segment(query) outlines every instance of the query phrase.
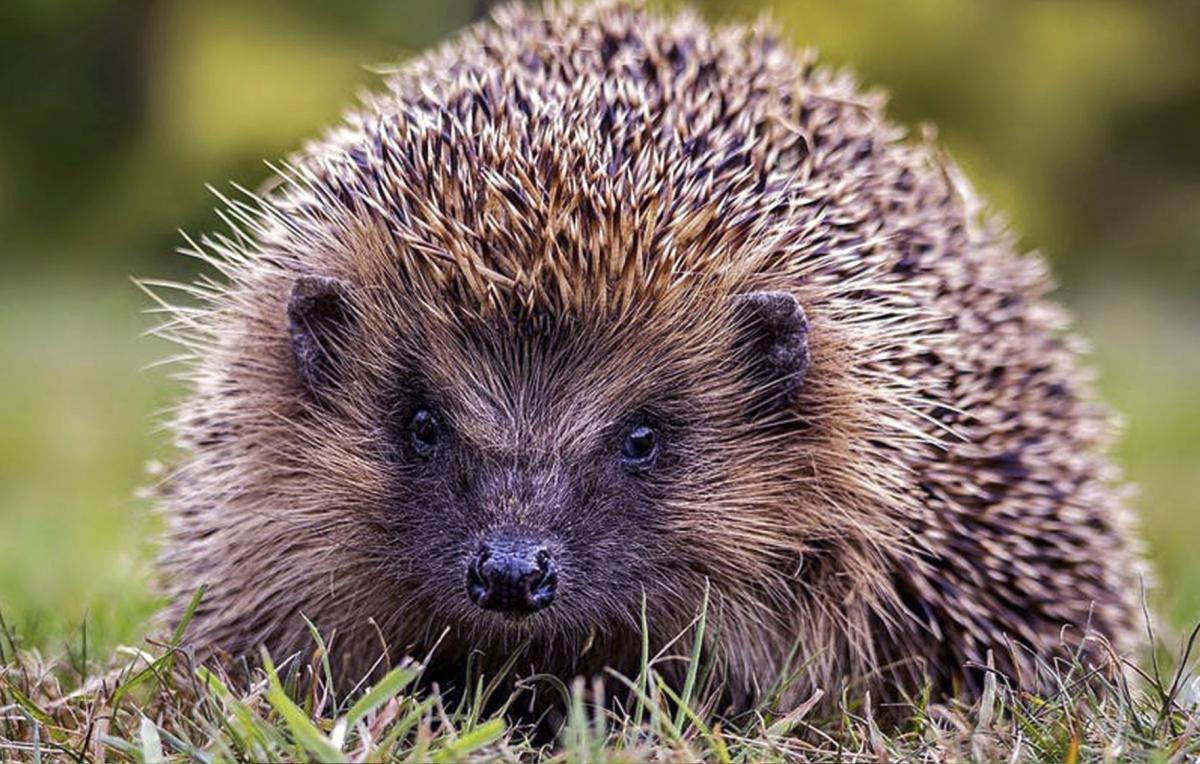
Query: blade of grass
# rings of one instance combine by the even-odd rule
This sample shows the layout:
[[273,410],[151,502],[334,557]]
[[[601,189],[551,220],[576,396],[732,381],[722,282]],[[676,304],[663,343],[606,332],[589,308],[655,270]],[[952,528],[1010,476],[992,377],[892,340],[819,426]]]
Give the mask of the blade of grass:
[[183,614],[179,622],[173,632],[170,644],[174,647],[180,645],[187,628],[194,616],[207,589],[207,585],[201,585],[194,594]]
[[[729,752],[724,743],[715,736],[710,728],[689,705],[685,704],[684,699],[672,691],[669,686],[663,684],[660,689],[677,704],[682,716],[691,721],[709,746],[709,755],[715,755],[717,760],[723,764],[731,764]],[[682,727],[682,721],[678,721],[675,725],[678,729]]]
[[53,724],[53,718],[38,706],[35,702],[14,686],[9,686],[9,691],[16,703],[34,720],[48,726]]
[[690,659],[681,697],[681,704],[676,713],[675,724],[676,728],[682,728],[685,714],[685,708],[692,702],[692,698],[700,665],[706,626],[707,610],[709,605],[710,583],[706,577],[704,591],[696,625],[696,630]]
[[567,723],[560,734],[565,748],[573,749],[573,756],[575,761],[589,761],[595,758],[592,754],[590,740],[591,736],[585,708],[584,689],[584,678],[576,677],[571,686],[571,695],[567,710]]
[[443,764],[449,762],[457,762],[500,739],[508,729],[503,719],[494,719],[477,727],[455,739],[432,756],[431,761],[435,764]]
[[400,741],[406,738],[409,732],[430,712],[437,698],[429,698],[418,704],[400,721],[392,725],[376,747],[376,752],[386,755],[388,751],[397,747]]
[[165,760],[161,741],[157,727],[149,718],[143,715],[141,718],[139,732],[143,764],[162,764]]
[[263,667],[267,675],[269,686],[265,696],[268,701],[283,719],[297,744],[310,756],[315,756],[322,761],[338,761],[344,758],[339,750],[333,746],[325,736],[288,696],[283,689],[270,656],[264,648],[261,655]]
[[28,709],[24,709],[29,723],[32,727],[33,747],[33,761],[37,764],[41,764],[41,747],[40,730],[38,722],[30,715]]
[[633,730],[637,731],[641,729],[644,717],[645,709],[643,698],[648,688],[650,666],[650,656],[649,631],[647,615],[647,600],[644,588],[642,594],[640,612],[641,652],[640,667],[636,684],[634,688],[636,700]]
[[392,698],[400,694],[419,674],[418,670],[410,668],[401,667],[392,670],[376,685],[355,702],[344,718],[347,727],[351,729],[360,721]]
[[[666,735],[671,742],[683,743],[683,736],[680,729],[675,726],[669,717],[661,713],[661,705],[656,698],[657,689],[663,685],[655,680],[657,673],[652,671],[648,672],[647,690],[643,691],[637,683],[610,669],[605,669],[608,674],[627,686],[639,701],[639,705],[649,708],[650,716],[650,734],[660,736]],[[640,729],[640,722],[635,729]]]
[[330,662],[328,648],[317,627],[305,615],[300,614],[320,652],[322,671],[324,675],[332,709],[337,709],[338,705]]
[[214,760],[212,756],[205,752],[199,750],[182,739],[172,734],[164,729],[159,729],[158,731],[162,740],[166,742],[170,747],[182,753],[186,754],[194,760],[203,764],[211,764]]
[[177,652],[175,648],[171,648],[165,654],[154,660],[145,668],[120,685],[114,693],[111,702],[112,708],[115,712],[123,698],[131,691],[151,679],[157,680],[174,661]]
[[227,715],[232,715],[232,720],[222,715],[219,721],[220,726],[227,731],[236,746],[245,751],[251,751],[255,746],[260,754],[252,758],[263,758],[271,747],[271,743],[253,712],[243,703],[234,697],[232,693],[216,675],[204,667],[197,667],[196,674],[202,684],[221,705]]

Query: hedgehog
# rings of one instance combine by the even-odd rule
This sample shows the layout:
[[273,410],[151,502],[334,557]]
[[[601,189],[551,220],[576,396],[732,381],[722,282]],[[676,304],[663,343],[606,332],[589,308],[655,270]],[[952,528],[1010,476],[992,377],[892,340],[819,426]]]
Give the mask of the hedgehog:
[[224,202],[232,231],[185,247],[218,272],[186,288],[197,300],[173,309],[163,331],[188,347],[188,394],[173,419],[179,455],[160,493],[168,527],[161,563],[169,618],[181,618],[198,587],[207,587],[187,629],[190,644],[205,660],[312,651],[310,623],[327,636],[336,681],[351,683],[406,655],[423,659],[427,675],[449,682],[469,664],[563,677],[638,672],[644,636],[656,652],[695,628],[704,604],[703,648],[729,709],[749,709],[775,687],[784,705],[849,688],[885,703],[928,691],[941,700],[978,693],[990,669],[1032,683],[1042,662],[1071,652],[1091,660],[1137,648],[1136,606],[1145,573],[1120,474],[1108,455],[1114,419],[1093,393],[1067,313],[1050,299],[1048,267],[988,211],[930,134],[915,139],[884,117],[884,96],[786,46],[769,26],[711,25],[687,10],[661,15],[625,1],[534,7],[510,3],[433,51],[398,66],[332,129],[277,167],[275,181]]

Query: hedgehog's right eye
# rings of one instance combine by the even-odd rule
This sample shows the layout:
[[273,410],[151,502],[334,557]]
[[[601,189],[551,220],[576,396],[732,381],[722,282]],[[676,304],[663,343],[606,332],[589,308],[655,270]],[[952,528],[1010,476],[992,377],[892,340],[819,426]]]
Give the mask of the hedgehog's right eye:
[[655,430],[643,423],[635,426],[627,432],[621,450],[621,458],[627,467],[636,471],[643,469],[651,464],[658,452],[658,436]]
[[436,415],[427,408],[420,408],[414,412],[409,427],[411,443],[415,451],[422,456],[428,456],[436,449],[441,438],[441,425]]

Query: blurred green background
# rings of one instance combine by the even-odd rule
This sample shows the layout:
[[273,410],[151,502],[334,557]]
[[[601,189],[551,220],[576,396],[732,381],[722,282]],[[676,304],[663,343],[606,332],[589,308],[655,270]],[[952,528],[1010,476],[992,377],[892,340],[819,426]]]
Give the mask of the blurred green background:
[[[140,334],[153,323],[129,275],[187,279],[198,264],[174,254],[181,228],[194,234],[221,227],[205,185],[256,184],[268,173],[261,160],[281,158],[350,105],[357,90],[378,82],[366,65],[387,63],[420,50],[469,22],[487,4],[471,0],[330,2],[314,0],[4,0],[0,5],[0,356],[0,614],[36,644],[53,647],[75,639],[86,617],[92,644],[137,643],[153,606],[148,584],[158,520],[135,494],[148,459],[165,456],[169,443],[156,426],[176,392],[166,370],[143,370],[172,349]],[[868,2],[864,0],[746,2],[707,0],[699,4],[708,17],[752,20],[766,9],[797,45],[818,47],[829,62],[854,68],[866,82],[892,91],[892,115],[907,124],[936,123],[942,140],[1001,212],[1012,219],[1027,246],[1048,253],[1084,333],[1093,340],[1101,388],[1128,422],[1119,454],[1140,491],[1137,503],[1161,584],[1153,599],[1177,628],[1200,619],[1200,76],[1200,3],[1096,0]]]

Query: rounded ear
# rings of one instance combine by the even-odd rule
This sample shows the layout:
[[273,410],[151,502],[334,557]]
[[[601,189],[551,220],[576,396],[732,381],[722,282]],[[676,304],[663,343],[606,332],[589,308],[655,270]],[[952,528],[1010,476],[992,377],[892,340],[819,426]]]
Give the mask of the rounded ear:
[[805,312],[795,297],[789,293],[764,291],[739,295],[733,298],[738,327],[737,336],[740,349],[751,362],[748,371],[758,395],[752,408],[757,413],[775,413],[789,406],[802,386],[810,361],[808,343],[809,324]]
[[319,276],[301,276],[294,282],[287,309],[289,334],[299,376],[310,392],[319,398],[334,382],[335,354],[344,341],[351,319],[347,287],[338,279]]

